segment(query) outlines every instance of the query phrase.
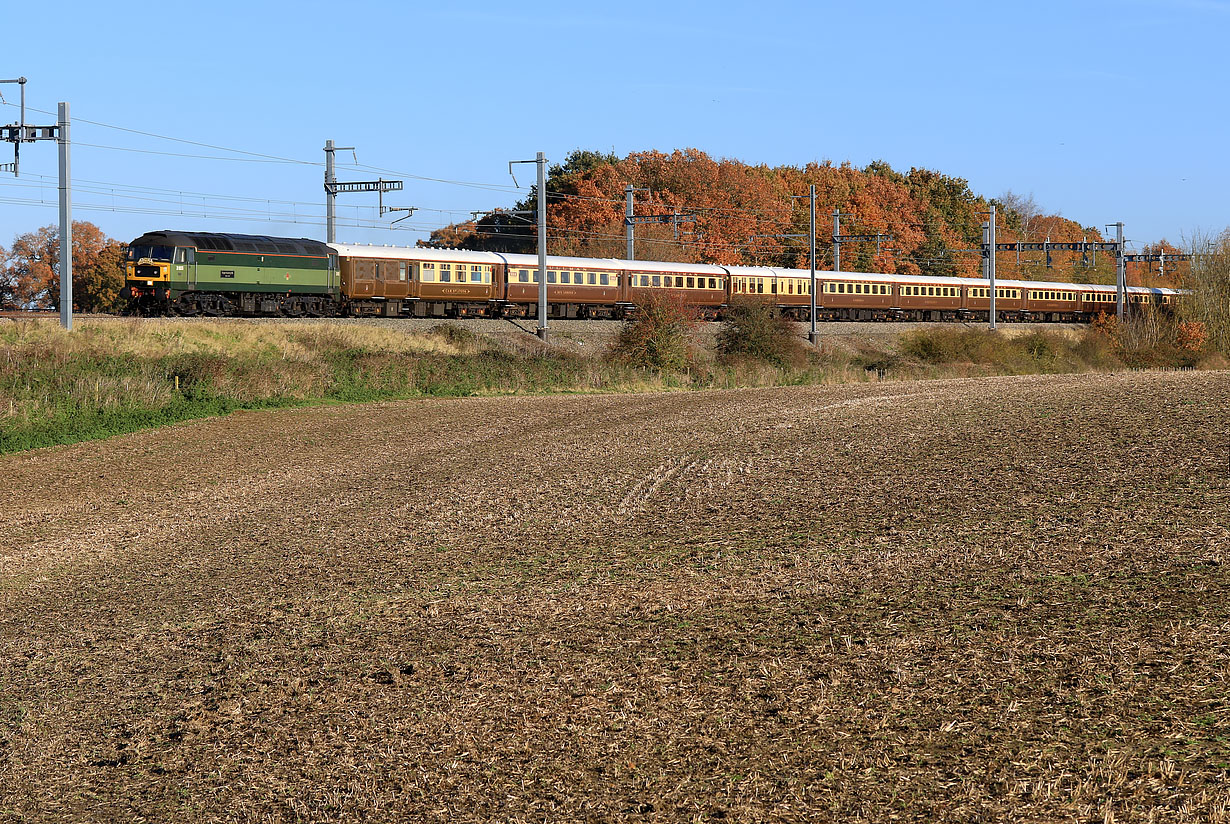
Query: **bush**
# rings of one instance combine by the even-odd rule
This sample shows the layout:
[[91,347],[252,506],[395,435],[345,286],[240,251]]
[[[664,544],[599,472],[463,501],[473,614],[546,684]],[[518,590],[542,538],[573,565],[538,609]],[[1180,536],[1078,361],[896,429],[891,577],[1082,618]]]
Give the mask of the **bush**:
[[1175,334],[1176,344],[1179,349],[1190,352],[1200,352],[1204,350],[1208,341],[1208,334],[1205,325],[1199,321],[1185,321],[1177,324]]
[[1007,362],[1012,354],[1012,344],[1004,335],[982,330],[954,328],[924,328],[902,335],[900,347],[901,354],[927,364],[940,365],[957,363],[992,364]]
[[694,360],[693,337],[697,323],[697,314],[694,308],[687,306],[681,298],[665,292],[651,292],[638,304],[635,314],[621,329],[612,347],[612,357],[633,366],[665,370],[680,370],[689,366]]
[[735,296],[731,301],[724,318],[724,327],[717,337],[718,352],[725,357],[745,356],[764,360],[779,366],[799,365],[806,357],[805,350],[792,322],[781,315],[770,302],[749,296]]
[[1120,324],[1116,315],[1103,312],[1098,312],[1091,321],[1088,327],[1089,334],[1113,345],[1117,345],[1119,340],[1121,331]]
[[1178,307],[1180,320],[1202,324],[1208,346],[1225,354],[1230,354],[1230,229],[1215,238],[1198,237],[1193,242],[1194,255],[1189,273],[1182,286],[1191,292],[1180,300]]

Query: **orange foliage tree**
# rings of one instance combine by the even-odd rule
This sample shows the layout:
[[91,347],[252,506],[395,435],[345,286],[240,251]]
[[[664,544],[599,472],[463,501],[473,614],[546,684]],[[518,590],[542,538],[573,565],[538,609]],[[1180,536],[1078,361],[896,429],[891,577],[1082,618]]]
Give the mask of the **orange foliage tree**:
[[[0,260],[0,302],[17,307],[49,309],[58,306],[60,294],[59,253],[59,232],[57,226],[51,225],[18,236]],[[124,282],[122,245],[106,236],[96,225],[85,221],[73,221],[73,302],[82,312],[111,312],[118,306],[118,296]]]
[[[551,167],[547,182],[549,251],[554,254],[622,258],[625,253],[624,231],[625,185],[634,186],[637,215],[693,214],[696,221],[677,225],[643,224],[636,226],[636,257],[645,259],[806,268],[808,260],[807,237],[809,226],[806,200],[793,199],[815,185],[817,193],[817,268],[833,267],[832,212],[841,209],[843,234],[886,236],[883,241],[842,244],[843,270],[916,274],[977,276],[981,270],[981,227],[991,201],[974,194],[965,180],[922,168],[900,173],[881,160],[862,168],[825,161],[800,167],[752,165],[729,159],[716,159],[695,148],[671,152],[645,151],[624,156],[576,150],[561,164]],[[997,241],[1101,242],[1100,232],[1057,215],[1042,215],[1033,200],[1008,193],[1000,205]],[[1107,254],[1083,258],[1079,252],[1052,252],[1049,268],[1041,251],[1016,255],[1000,252],[997,260],[1000,277],[1042,280],[1114,281],[1113,257]],[[535,250],[535,220],[499,211],[477,222],[446,227],[433,234],[432,242],[482,249],[527,252]],[[513,208],[535,214],[538,193],[534,191]]]

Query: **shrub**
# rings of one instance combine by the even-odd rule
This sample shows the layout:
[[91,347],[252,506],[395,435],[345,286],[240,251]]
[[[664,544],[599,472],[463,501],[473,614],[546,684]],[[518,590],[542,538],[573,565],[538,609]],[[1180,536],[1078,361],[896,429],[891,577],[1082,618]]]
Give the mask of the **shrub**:
[[724,318],[724,326],[717,338],[717,349],[723,357],[745,356],[761,359],[780,366],[797,365],[805,358],[805,350],[792,322],[781,315],[770,302],[747,296],[735,296],[731,301]]
[[1182,298],[1177,306],[1181,320],[1202,323],[1208,346],[1225,354],[1230,354],[1230,229],[1215,238],[1199,237],[1193,241],[1193,249],[1199,252],[1194,255],[1189,273],[1182,286],[1191,292]]
[[970,330],[955,328],[926,328],[913,331],[902,336],[900,347],[901,354],[929,364],[945,364],[962,363],[989,364],[1004,363],[1011,353],[1011,344],[1005,336],[983,330]]
[[1121,325],[1116,315],[1099,312],[1091,321],[1088,328],[1090,335],[1103,339],[1114,344],[1118,343],[1121,331]]
[[635,314],[621,329],[613,345],[611,353],[614,358],[633,366],[665,370],[682,370],[693,362],[693,337],[697,322],[697,313],[680,298],[666,292],[651,292],[638,304]]
[[475,332],[470,329],[451,323],[442,323],[432,327],[430,333],[460,349],[471,349],[478,348],[478,337]]
[[1177,324],[1175,332],[1175,342],[1179,349],[1189,352],[1200,352],[1204,350],[1208,341],[1207,329],[1201,321],[1185,321]]

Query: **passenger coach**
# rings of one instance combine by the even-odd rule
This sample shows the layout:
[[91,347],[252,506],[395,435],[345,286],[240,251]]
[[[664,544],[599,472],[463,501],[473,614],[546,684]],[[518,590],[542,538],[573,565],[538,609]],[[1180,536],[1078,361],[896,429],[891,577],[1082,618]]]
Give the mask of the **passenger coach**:
[[[126,295],[133,310],[149,313],[206,314],[355,315],[431,317],[499,316],[535,318],[538,310],[538,256],[461,250],[320,243],[309,239],[164,231],[145,234],[128,246]],[[813,285],[810,270],[548,256],[545,277],[549,318],[625,318],[651,294],[671,294],[709,319],[720,318],[732,299],[749,297],[771,302],[786,316],[803,321],[810,319]],[[817,320],[881,320],[964,321],[989,319],[991,285],[983,279],[873,273],[817,271],[814,284]],[[996,280],[996,315],[1001,321],[1085,321],[1116,308],[1116,288],[1104,285]],[[1145,306],[1172,307],[1179,294],[1176,290],[1129,287],[1129,310],[1138,311]]]

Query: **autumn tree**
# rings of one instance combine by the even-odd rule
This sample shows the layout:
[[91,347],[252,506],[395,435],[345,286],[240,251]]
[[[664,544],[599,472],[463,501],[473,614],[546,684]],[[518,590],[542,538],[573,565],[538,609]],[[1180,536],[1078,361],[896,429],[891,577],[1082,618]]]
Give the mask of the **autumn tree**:
[[[0,271],[0,299],[13,305],[32,308],[55,308],[60,298],[59,263],[59,229],[53,225],[17,236],[4,258]],[[124,284],[124,264],[121,244],[109,238],[94,224],[84,221],[73,221],[73,303],[83,312],[107,312],[118,308],[119,294]]]
[[[1097,230],[1056,215],[1045,215],[1032,197],[1006,192],[994,202],[974,194],[966,180],[921,168],[898,172],[887,161],[875,160],[863,168],[826,161],[797,166],[753,165],[692,149],[636,152],[625,157],[578,149],[550,168],[546,184],[548,249],[552,254],[622,258],[625,254],[624,187],[635,186],[637,215],[689,214],[695,217],[678,236],[670,225],[644,224],[636,226],[636,256],[643,259],[806,268],[809,244],[805,236],[809,227],[805,202],[793,198],[817,187],[817,265],[830,268],[834,258],[828,218],[836,208],[849,217],[841,225],[846,234],[892,236],[886,243],[856,242],[841,246],[843,270],[911,274],[977,276],[981,269],[981,227],[992,202],[1002,208],[997,241],[1097,242],[1102,239]],[[506,211],[496,211],[474,223],[456,224],[433,233],[432,243],[495,251],[532,253],[536,248],[537,190]],[[1044,280],[1113,281],[1113,256],[1082,257],[1081,252],[1053,251],[1049,268],[1042,253],[997,256],[999,277]]]
[[1190,243],[1193,259],[1181,285],[1190,292],[1178,303],[1179,315],[1184,321],[1201,324],[1210,343],[1223,353],[1230,355],[1230,228],[1216,236],[1198,236]]
[[54,225],[16,236],[4,259],[3,266],[7,302],[22,308],[48,308],[55,305],[50,302],[49,293],[51,282],[55,279],[58,262],[58,229]]

